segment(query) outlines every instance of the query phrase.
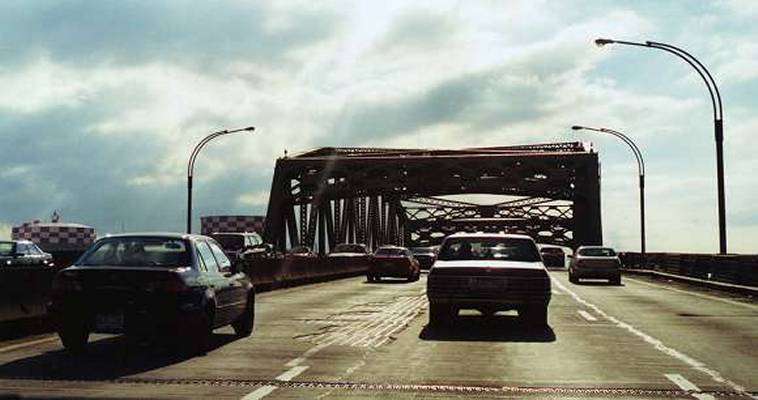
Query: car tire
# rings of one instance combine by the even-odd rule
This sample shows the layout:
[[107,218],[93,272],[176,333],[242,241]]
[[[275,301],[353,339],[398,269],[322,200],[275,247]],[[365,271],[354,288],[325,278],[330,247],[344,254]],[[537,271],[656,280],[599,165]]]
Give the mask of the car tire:
[[70,324],[61,328],[58,333],[60,339],[65,349],[69,351],[77,353],[82,352],[88,343],[89,331],[85,326],[77,326]]
[[572,274],[569,274],[569,282],[573,284],[577,284],[579,283],[579,279]]
[[547,306],[535,306],[533,307],[526,307],[519,310],[519,317],[523,319],[527,324],[534,326],[546,326],[548,323],[548,310]]
[[620,286],[621,284],[621,276],[616,277],[608,280],[611,285]]
[[429,325],[435,327],[445,326],[450,324],[454,317],[453,312],[453,308],[449,306],[437,304],[429,304]]
[[211,336],[213,332],[214,308],[210,307],[193,323],[189,325],[194,327],[190,330],[191,334],[185,336],[184,340],[179,343],[179,352],[185,356],[192,356],[196,354],[204,354],[209,347]]
[[255,309],[255,303],[252,297],[248,300],[246,308],[243,314],[236,320],[231,324],[235,332],[238,337],[247,337],[251,335],[253,331],[254,327]]

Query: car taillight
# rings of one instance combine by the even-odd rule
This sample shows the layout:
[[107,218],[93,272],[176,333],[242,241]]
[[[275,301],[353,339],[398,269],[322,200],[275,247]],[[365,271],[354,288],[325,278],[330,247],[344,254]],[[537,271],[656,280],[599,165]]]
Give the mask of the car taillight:
[[179,276],[173,275],[171,277],[151,282],[146,285],[145,290],[149,292],[179,293],[190,291],[191,289]]
[[61,293],[62,292],[76,292],[82,290],[81,282],[79,280],[78,274],[72,271],[63,271],[57,275],[53,282],[52,287],[53,292]]

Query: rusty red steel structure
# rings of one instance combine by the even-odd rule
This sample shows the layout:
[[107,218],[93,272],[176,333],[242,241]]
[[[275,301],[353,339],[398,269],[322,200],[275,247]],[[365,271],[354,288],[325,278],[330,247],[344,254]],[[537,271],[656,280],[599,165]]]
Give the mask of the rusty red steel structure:
[[[538,242],[574,247],[591,244],[602,244],[598,153],[577,142],[560,143],[495,147],[469,148],[454,150],[369,148],[321,148],[277,160],[269,199],[264,238],[282,251],[294,246],[307,246],[323,256],[338,243],[366,243],[372,250],[382,244],[413,246],[436,245],[448,234],[460,231],[472,231],[524,233],[533,236]],[[449,195],[497,195],[508,200],[493,204],[480,204]]]

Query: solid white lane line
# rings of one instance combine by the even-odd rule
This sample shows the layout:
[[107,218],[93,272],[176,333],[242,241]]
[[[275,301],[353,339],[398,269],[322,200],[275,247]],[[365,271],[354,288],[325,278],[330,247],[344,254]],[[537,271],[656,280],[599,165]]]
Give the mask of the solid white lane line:
[[742,395],[749,395],[743,387],[725,378],[717,371],[710,368],[703,363],[677,350],[667,346],[661,341],[614,317],[606,313],[594,304],[590,303],[582,298],[562,284],[557,279],[553,278],[553,283],[564,291],[576,301],[593,310],[598,315],[604,318],[619,327],[641,338],[642,340],[651,345],[656,349],[689,365],[694,369],[708,375],[716,382],[727,385],[733,390]]
[[44,338],[35,340],[16,344],[7,346],[0,348],[0,353],[19,349],[23,348],[30,347],[40,344],[56,341],[58,339],[56,335]]
[[676,292],[686,294],[693,296],[720,302],[732,305],[748,308],[754,311],[758,311],[758,306],[752,304],[744,303],[727,299],[700,293],[689,291],[651,283],[631,278],[625,277],[624,278],[625,281],[629,281],[641,284],[647,286]]
[[246,395],[241,400],[258,400],[268,395],[278,388],[270,385],[265,385]]
[[692,391],[701,392],[700,388],[693,383],[689,381],[680,374],[665,374],[665,377],[671,381],[682,389],[688,391]]
[[289,381],[296,377],[309,368],[309,366],[296,366],[294,367],[275,378],[275,380],[282,381]]
[[582,310],[577,310],[578,314],[588,321],[593,322],[593,321],[597,321],[597,318],[596,318],[592,315],[586,311]]

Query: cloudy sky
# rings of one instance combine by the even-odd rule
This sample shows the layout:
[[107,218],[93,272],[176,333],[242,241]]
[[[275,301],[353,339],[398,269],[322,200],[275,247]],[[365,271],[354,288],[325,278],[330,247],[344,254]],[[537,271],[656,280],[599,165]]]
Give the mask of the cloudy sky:
[[647,160],[648,250],[708,252],[717,251],[715,157],[710,101],[705,86],[687,64],[665,52],[627,47],[596,48],[591,42],[597,37],[668,42],[685,48],[704,62],[715,76],[724,98],[729,251],[758,253],[758,188],[756,184],[758,115],[758,2],[749,0],[620,2],[592,0],[560,1],[384,1],[380,2],[246,1],[208,2],[176,1],[6,1],[0,2],[0,237],[8,236],[11,225],[34,219],[46,219],[56,209],[68,220],[93,225],[101,233],[125,230],[182,230],[185,222],[185,163],[194,144],[211,130],[256,125],[256,133],[222,138],[205,148],[196,165],[195,215],[264,213],[275,157],[320,146],[368,146],[455,147],[550,142],[576,139],[593,142],[601,157],[604,236],[608,245],[638,250],[637,168],[627,147],[613,137],[571,133],[568,127],[575,124],[609,127],[628,133],[640,146]]

